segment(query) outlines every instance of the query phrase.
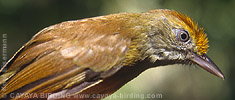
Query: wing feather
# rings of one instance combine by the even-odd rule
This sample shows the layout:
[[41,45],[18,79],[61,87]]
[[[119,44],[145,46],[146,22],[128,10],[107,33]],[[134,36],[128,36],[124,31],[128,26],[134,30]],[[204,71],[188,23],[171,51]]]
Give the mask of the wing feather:
[[[14,55],[14,57],[3,67],[8,69],[6,72],[2,74],[0,80],[6,83],[2,88],[0,92],[0,97],[4,97],[3,96],[13,92],[21,92],[26,94],[33,93],[54,93],[66,89],[70,90],[74,87],[78,87],[83,84],[87,82],[87,80],[94,81],[94,83],[101,81],[108,76],[112,75],[122,67],[121,62],[125,59],[125,55],[128,49],[127,48],[130,44],[131,39],[123,38],[120,34],[106,33],[109,31],[101,31],[106,34],[102,34],[98,31],[99,26],[90,26],[83,24],[79,21],[69,21],[71,22],[66,22],[52,26],[43,30],[36,35]],[[81,90],[88,88],[92,86],[92,84],[84,86]],[[86,70],[91,70],[93,74],[90,75]],[[79,91],[75,92],[79,94]],[[92,27],[94,29],[89,29]],[[72,32],[67,32],[72,30]],[[20,97],[25,95],[21,95]]]

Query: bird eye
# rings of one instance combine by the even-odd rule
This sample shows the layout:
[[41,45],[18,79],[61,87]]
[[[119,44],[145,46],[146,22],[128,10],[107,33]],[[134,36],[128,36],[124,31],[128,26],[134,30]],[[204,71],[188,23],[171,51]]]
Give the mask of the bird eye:
[[189,39],[189,35],[187,31],[183,30],[179,30],[178,32],[177,30],[177,37],[179,41],[183,42],[187,42]]

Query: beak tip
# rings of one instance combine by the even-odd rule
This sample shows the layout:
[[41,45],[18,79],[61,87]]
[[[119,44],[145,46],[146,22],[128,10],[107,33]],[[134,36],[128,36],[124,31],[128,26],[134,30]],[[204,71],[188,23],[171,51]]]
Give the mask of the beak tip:
[[225,76],[221,73],[220,75],[219,73],[219,77],[223,79],[224,80],[225,80]]

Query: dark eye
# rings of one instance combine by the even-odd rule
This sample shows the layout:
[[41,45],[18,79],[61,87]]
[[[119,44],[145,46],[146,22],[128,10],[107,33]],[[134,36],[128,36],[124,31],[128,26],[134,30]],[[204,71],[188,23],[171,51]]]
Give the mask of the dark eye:
[[177,37],[179,41],[183,42],[187,42],[189,39],[189,35],[187,31],[183,30],[178,30],[177,33]]

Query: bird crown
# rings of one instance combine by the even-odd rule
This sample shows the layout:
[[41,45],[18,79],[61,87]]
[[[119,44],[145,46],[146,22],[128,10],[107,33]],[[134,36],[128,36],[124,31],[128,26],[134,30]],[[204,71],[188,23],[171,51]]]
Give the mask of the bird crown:
[[186,28],[189,32],[194,42],[195,40],[196,44],[196,48],[198,52],[199,55],[204,54],[206,53],[209,46],[208,44],[208,40],[207,36],[204,32],[204,30],[201,26],[200,28],[197,23],[195,24],[191,18],[186,15],[177,12],[175,11],[170,12],[175,16],[181,20],[186,24]]

